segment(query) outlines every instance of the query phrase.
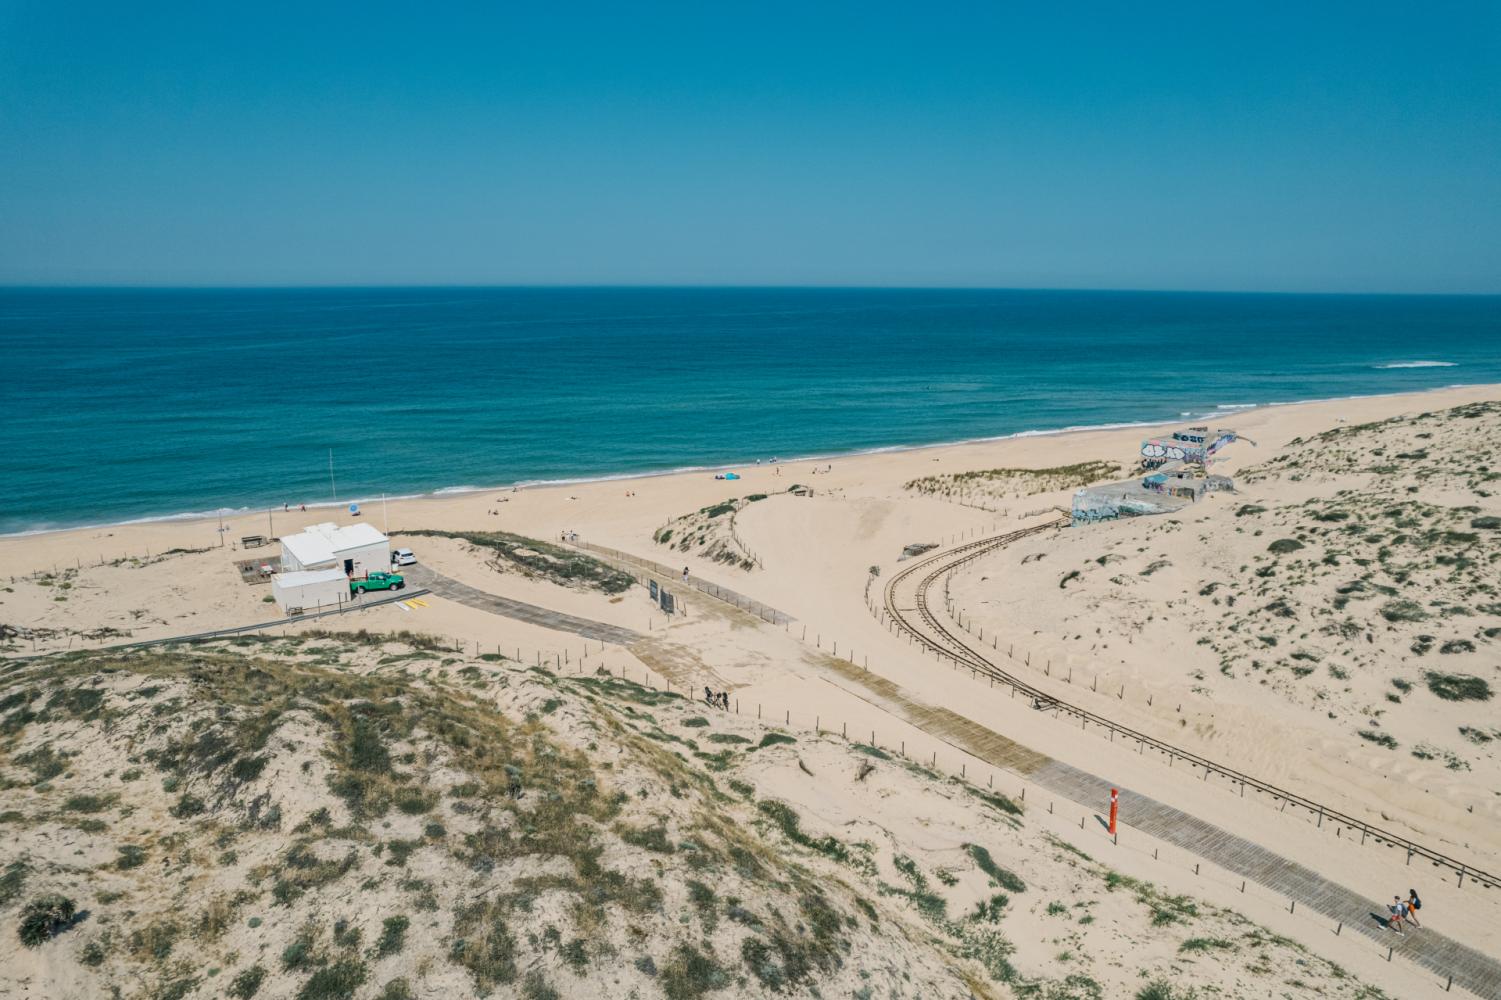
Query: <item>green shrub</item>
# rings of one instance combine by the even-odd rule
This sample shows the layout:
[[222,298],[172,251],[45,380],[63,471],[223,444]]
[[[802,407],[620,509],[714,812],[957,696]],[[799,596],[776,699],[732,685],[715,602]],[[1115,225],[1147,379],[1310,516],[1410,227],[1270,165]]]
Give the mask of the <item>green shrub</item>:
[[404,945],[404,937],[409,925],[409,918],[403,915],[386,918],[383,922],[383,931],[376,947],[377,954],[382,957],[399,953]]
[[1286,538],[1276,540],[1269,544],[1268,551],[1277,555],[1285,554],[1300,550],[1305,547],[1301,542],[1295,539]]
[[309,926],[302,929],[296,938],[284,948],[281,957],[282,968],[289,971],[301,969],[313,964],[315,957],[315,944],[314,929]]
[[415,996],[407,979],[399,977],[387,982],[376,1000],[415,1000]]
[[1493,696],[1488,682],[1481,678],[1469,675],[1449,674],[1430,671],[1425,674],[1425,680],[1430,691],[1441,699],[1452,701],[1478,700],[1483,701],[1488,700]]
[[730,985],[731,980],[728,974],[711,955],[706,955],[690,944],[680,943],[674,948],[670,960],[660,973],[660,980],[664,994],[671,1000],[695,1000],[708,992],[722,989]]
[[355,958],[345,958],[316,971],[297,994],[297,1000],[347,1000],[355,995],[355,991],[363,984],[368,974],[364,963]]
[[521,995],[523,1000],[562,1000],[559,992],[550,985],[541,970],[533,969],[527,975],[523,983]]
[[1382,606],[1379,613],[1389,622],[1418,622],[1426,619],[1428,615],[1424,609],[1414,601],[1403,599],[1399,599],[1388,602]]
[[63,810],[72,812],[95,813],[103,811],[111,807],[115,800],[115,796],[104,796],[79,794],[71,796],[63,802]]
[[77,911],[73,900],[59,894],[46,894],[32,899],[26,904],[21,913],[18,933],[21,943],[27,947],[37,947],[53,937],[67,926]]
[[763,800],[757,803],[758,810],[775,823],[788,840],[873,876],[876,870],[873,862],[866,856],[854,853],[847,845],[832,836],[817,838],[812,837],[800,829],[800,816],[789,806],[777,800]]
[[29,874],[29,868],[25,862],[17,860],[9,863],[0,875],[0,906],[5,906],[18,897]]
[[1011,871],[995,864],[988,851],[980,845],[966,844],[965,848],[975,862],[976,866],[994,881],[999,887],[1007,889],[1012,892],[1025,892],[1026,886],[1022,879]]
[[183,793],[169,811],[174,818],[185,819],[202,814],[205,810],[205,803],[197,797]]
[[450,959],[468,970],[481,990],[487,992],[492,986],[514,983],[518,973],[516,962],[516,943],[505,921],[503,906],[493,900],[467,906],[456,914],[454,926],[455,939],[450,948]]
[[407,535],[455,538],[494,552],[498,557],[515,565],[528,575],[541,577],[562,585],[583,584],[613,595],[630,589],[636,582],[632,576],[597,559],[568,548],[506,532],[452,532],[429,530],[415,530],[401,533]]
[[255,965],[241,972],[233,979],[228,988],[228,995],[236,1000],[250,1000],[259,990],[266,976],[266,970],[261,965]]
[[658,853],[671,854],[675,849],[668,837],[665,825],[659,823],[653,827],[637,828],[622,824],[619,830],[622,840],[634,846]]
[[1135,1000],[1194,1000],[1197,996],[1197,991],[1191,988],[1184,991],[1180,991],[1167,981],[1159,979],[1152,982],[1140,989],[1135,995]]
[[1388,749],[1396,749],[1398,746],[1398,742],[1395,738],[1388,734],[1366,729],[1358,730],[1358,735],[1363,739]]

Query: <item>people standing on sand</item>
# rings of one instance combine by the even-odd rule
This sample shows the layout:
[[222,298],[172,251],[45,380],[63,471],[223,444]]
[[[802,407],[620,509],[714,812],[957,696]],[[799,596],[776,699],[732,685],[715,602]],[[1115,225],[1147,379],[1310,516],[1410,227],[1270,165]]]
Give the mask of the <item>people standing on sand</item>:
[[706,705],[707,704],[713,704],[714,695],[711,689],[707,686],[704,687]]
[[730,710],[728,692],[720,692],[721,706],[726,711]]
[[1410,889],[1407,905],[1406,919],[1413,924],[1414,927],[1421,928],[1421,925],[1416,918],[1416,911],[1421,908],[1421,900],[1414,889]]

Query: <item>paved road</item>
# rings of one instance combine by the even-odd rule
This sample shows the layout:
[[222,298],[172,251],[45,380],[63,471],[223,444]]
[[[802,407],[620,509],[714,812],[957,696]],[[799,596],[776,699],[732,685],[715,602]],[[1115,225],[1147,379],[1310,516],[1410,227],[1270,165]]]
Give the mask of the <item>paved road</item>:
[[414,585],[425,588],[438,596],[484,611],[558,631],[570,632],[589,639],[627,646],[643,638],[643,634],[626,628],[598,622],[485,592],[447,577],[425,566],[403,567],[404,576]]

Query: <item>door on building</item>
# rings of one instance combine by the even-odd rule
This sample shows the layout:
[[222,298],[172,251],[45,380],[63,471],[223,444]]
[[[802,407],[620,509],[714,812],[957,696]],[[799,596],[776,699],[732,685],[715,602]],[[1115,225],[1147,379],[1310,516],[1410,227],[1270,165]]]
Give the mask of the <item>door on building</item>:
[[354,559],[344,559],[344,571],[347,576],[352,576],[354,572]]

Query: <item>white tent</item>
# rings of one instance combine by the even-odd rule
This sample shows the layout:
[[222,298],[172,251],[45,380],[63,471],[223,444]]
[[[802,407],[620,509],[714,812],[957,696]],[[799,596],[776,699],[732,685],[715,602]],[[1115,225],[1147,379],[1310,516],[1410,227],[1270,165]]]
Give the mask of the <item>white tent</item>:
[[284,612],[292,613],[293,609],[308,612],[337,606],[350,600],[349,582],[340,568],[323,570],[287,572],[274,576],[272,582],[273,597]]
[[368,523],[358,523],[342,527],[330,522],[312,525],[301,533],[282,537],[282,570],[291,572],[324,569],[339,569],[347,576],[362,576],[370,572],[390,570],[390,550],[388,538]]

